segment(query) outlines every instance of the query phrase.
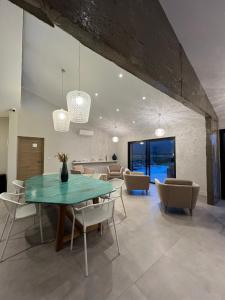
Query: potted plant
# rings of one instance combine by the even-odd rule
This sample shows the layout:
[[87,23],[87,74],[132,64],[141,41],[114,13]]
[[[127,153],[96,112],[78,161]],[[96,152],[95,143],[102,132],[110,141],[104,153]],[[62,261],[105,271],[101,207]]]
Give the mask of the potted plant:
[[64,153],[58,153],[56,156],[61,163],[62,161],[61,176],[61,181],[63,182],[67,182],[69,177],[67,165],[68,157],[68,155]]

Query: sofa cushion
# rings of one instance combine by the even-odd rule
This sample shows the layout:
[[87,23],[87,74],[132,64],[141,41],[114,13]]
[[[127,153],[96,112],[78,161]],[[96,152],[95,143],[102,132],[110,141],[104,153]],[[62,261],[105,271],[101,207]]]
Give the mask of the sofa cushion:
[[120,175],[122,173],[118,172],[110,172],[110,175]]
[[81,173],[82,175],[84,173],[84,169],[83,165],[73,165],[72,168],[73,171],[77,171]]
[[185,185],[192,186],[193,184],[193,182],[189,180],[185,180],[172,178],[167,178],[164,183],[166,184],[177,185]]
[[113,164],[115,165],[110,165],[109,167],[110,173],[116,172],[120,172],[121,166],[117,164]]

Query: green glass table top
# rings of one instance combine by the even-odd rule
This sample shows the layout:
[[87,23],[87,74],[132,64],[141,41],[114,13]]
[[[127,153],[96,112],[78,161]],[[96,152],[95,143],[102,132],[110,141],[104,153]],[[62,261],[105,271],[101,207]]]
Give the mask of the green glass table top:
[[68,182],[62,183],[59,178],[59,174],[52,174],[50,175],[35,176],[29,179],[25,180],[25,192],[26,202],[39,203],[59,204],[63,204],[68,205],[75,204],[107,194],[113,191],[113,188],[111,183],[96,179],[86,176],[74,174],[70,174]]

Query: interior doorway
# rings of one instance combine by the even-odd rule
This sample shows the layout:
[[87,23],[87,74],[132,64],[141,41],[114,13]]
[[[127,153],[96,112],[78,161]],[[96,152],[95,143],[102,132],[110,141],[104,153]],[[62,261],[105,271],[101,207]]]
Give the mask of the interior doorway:
[[165,138],[148,140],[131,142],[128,143],[128,161],[129,169],[133,171],[142,172],[146,175],[150,175],[150,180],[153,184],[156,178],[162,182],[168,177],[172,178],[176,178],[176,166],[175,143],[175,137],[171,137],[169,138]]
[[24,180],[33,176],[39,175],[43,174],[44,168],[44,138],[28,137],[18,137],[18,146],[17,167],[17,179],[22,180]]

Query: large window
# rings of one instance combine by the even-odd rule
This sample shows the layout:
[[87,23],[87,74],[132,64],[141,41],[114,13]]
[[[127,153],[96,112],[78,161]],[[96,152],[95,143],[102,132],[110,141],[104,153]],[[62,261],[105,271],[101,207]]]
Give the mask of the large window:
[[154,182],[155,178],[159,179],[162,182],[168,177],[176,178],[176,169],[175,146],[175,137],[165,138],[159,139],[130,142],[128,144],[128,161],[129,169],[133,171],[143,172],[146,175],[150,175],[150,181]]

